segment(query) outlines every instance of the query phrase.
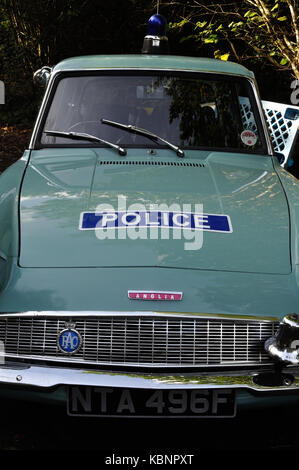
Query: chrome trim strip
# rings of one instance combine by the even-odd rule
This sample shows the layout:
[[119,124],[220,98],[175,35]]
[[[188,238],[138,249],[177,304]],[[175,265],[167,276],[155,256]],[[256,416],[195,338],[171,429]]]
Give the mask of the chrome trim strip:
[[269,130],[266,121],[263,108],[260,97],[258,92],[258,88],[256,80],[248,77],[248,81],[250,82],[255,98],[257,105],[259,114],[263,129],[267,147],[268,153],[270,156],[274,155],[274,150],[273,148]]
[[253,379],[257,376],[260,371],[258,370],[246,372],[246,371],[232,373],[212,374],[188,373],[176,375],[174,374],[155,374],[128,372],[125,373],[83,369],[75,369],[60,367],[25,366],[22,368],[12,364],[10,368],[8,365],[0,367],[0,384],[8,384],[13,385],[20,390],[25,386],[37,387],[44,390],[55,386],[76,385],[82,385],[100,387],[151,389],[205,389],[209,388],[214,389],[228,388],[232,389],[247,389],[259,392],[275,392],[299,390],[299,372],[298,368],[293,370],[287,369],[288,373],[293,375],[294,380],[291,385],[286,385],[266,386],[255,383]]
[[45,108],[47,104],[48,98],[51,92],[53,85],[54,79],[56,75],[56,73],[51,73],[47,87],[44,95],[42,101],[33,129],[33,130],[29,144],[29,150],[34,150],[36,138],[40,124]]
[[35,363],[39,362],[50,363],[59,363],[69,366],[77,365],[82,367],[89,366],[121,367],[123,369],[127,367],[138,369],[146,368],[155,369],[175,369],[178,371],[185,370],[212,369],[219,369],[230,367],[234,368],[241,367],[273,366],[273,360],[272,362],[269,356],[269,362],[256,363],[256,361],[248,362],[243,361],[225,362],[214,364],[202,364],[198,365],[190,364],[168,364],[142,363],[140,364],[131,362],[120,362],[114,361],[110,363],[108,362],[81,360],[77,360],[76,356],[66,355],[60,357],[45,355],[43,356],[31,354],[31,355],[22,354],[2,353],[0,350],[0,358],[6,358],[18,360],[29,360]]
[[246,315],[242,316],[233,314],[211,314],[196,312],[174,312],[152,311],[145,311],[139,310],[141,311],[38,311],[16,312],[6,312],[0,313],[0,319],[18,317],[60,317],[85,317],[89,316],[93,317],[112,316],[159,316],[176,318],[179,316],[186,318],[192,318],[196,317],[204,319],[223,319],[240,321],[273,322],[279,322],[281,318],[277,317]]
[[107,67],[87,68],[65,69],[57,69],[53,72],[53,76],[59,73],[64,73],[62,72],[71,73],[81,71],[121,71],[125,70],[132,71],[163,71],[170,72],[177,71],[175,72],[201,73],[205,73],[225,75],[231,75],[253,79],[252,75],[234,73],[230,72],[223,72],[212,70],[205,70],[185,69],[173,67],[174,68],[154,67],[128,67],[122,66],[124,67]]

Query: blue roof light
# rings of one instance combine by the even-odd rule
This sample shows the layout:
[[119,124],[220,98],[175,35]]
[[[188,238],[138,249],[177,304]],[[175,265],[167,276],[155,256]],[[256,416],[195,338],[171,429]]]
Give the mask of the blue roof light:
[[150,18],[148,22],[148,35],[153,36],[166,36],[167,21],[163,15],[159,14],[155,14],[150,17]]
[[157,14],[153,14],[150,18],[148,22],[148,30],[147,34],[144,38],[143,47],[141,52],[144,54],[168,54],[168,39],[166,35],[167,21],[163,15]]

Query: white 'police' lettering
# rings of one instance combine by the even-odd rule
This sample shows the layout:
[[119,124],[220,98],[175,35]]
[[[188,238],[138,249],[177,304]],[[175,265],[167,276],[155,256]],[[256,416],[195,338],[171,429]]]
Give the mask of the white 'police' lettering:
[[159,211],[155,210],[151,211],[139,210],[141,211],[117,211],[87,212],[82,212],[80,218],[79,230],[86,230],[121,229],[130,227],[147,228],[168,228],[185,230],[221,232],[226,233],[232,233],[232,227],[229,215],[215,214],[202,214],[189,212]]

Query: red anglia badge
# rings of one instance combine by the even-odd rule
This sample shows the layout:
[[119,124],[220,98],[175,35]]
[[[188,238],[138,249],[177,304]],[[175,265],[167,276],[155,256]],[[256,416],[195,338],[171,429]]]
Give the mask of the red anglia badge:
[[128,291],[128,295],[129,299],[136,300],[147,300],[151,301],[155,300],[162,301],[178,301],[182,299],[183,293],[181,292],[158,291],[133,290],[129,290],[131,291]]

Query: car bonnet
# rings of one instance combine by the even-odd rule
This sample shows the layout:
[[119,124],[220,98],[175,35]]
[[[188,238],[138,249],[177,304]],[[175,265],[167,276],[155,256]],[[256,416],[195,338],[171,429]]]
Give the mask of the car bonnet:
[[[80,148],[52,149],[33,151],[23,182],[20,201],[20,266],[25,267],[123,267],[148,266],[262,273],[278,273],[285,274],[291,272],[289,241],[289,218],[287,202],[280,182],[272,166],[271,158],[263,155],[213,152],[186,151],[185,158],[179,159],[172,150],[158,149],[153,156],[148,149],[129,149],[127,157],[120,157],[113,149]],[[142,214],[144,227],[134,226],[130,233],[125,227],[105,231],[99,222],[84,226],[83,220],[84,214],[99,214],[106,206],[115,211],[119,218],[127,211],[137,210],[150,213],[146,220]],[[162,208],[166,214],[180,212],[181,216],[176,217],[177,226],[150,227],[151,215],[157,207]],[[198,229],[196,235],[190,224],[192,215],[202,213],[206,216],[202,229]],[[190,223],[184,230],[178,228],[183,222]]]

